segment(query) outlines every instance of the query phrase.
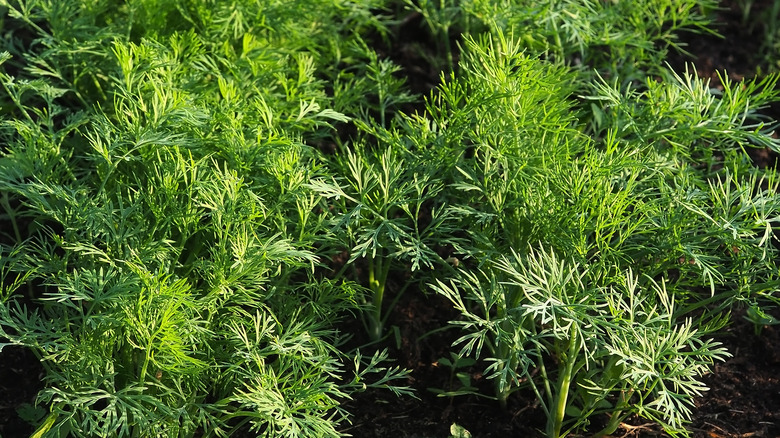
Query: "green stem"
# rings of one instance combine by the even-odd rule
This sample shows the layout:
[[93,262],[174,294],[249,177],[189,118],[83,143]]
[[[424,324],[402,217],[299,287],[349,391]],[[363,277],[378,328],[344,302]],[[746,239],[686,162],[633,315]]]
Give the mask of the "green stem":
[[626,416],[620,411],[615,411],[610,414],[610,419],[606,426],[601,430],[592,435],[593,438],[608,436],[614,433],[617,429],[622,421]]
[[629,400],[631,396],[632,390],[628,390],[628,396],[626,395],[626,391],[621,391],[619,399],[615,406],[615,410],[610,415],[610,419],[603,429],[592,436],[597,437],[612,435],[620,425],[620,423],[629,415],[623,411],[629,406],[628,400]]
[[29,438],[40,438],[44,436],[48,432],[49,432],[54,425],[59,415],[55,412],[51,412],[46,418],[43,422]]
[[369,257],[369,285],[372,292],[372,305],[369,316],[369,336],[372,341],[376,341],[381,339],[384,329],[382,314],[382,307],[385,289],[390,269],[390,265],[389,261],[385,260],[380,255],[380,258]]
[[[529,383],[539,402],[541,407],[544,412],[545,416],[549,417],[550,413],[548,408],[548,404],[545,401],[543,396],[531,375],[529,377]],[[537,359],[537,366],[544,381],[545,389],[549,394],[549,385],[547,381],[547,373],[540,355]]]
[[[496,396],[499,402],[500,407],[502,411],[507,411],[507,401],[510,391],[511,382],[502,382],[502,378],[496,378]],[[504,358],[508,354],[507,349],[503,343],[500,344],[498,349],[499,353],[498,358]],[[503,391],[501,388],[502,384],[503,383]],[[503,365],[502,367],[508,365]]]
[[[545,393],[547,399],[547,403],[543,400],[539,393],[537,396],[544,407],[545,412],[549,419],[550,413],[549,409],[553,408],[553,403],[554,399],[548,375],[546,371],[546,367],[544,364],[544,360],[541,353],[541,349],[539,349],[540,353],[537,356],[537,366],[541,375]],[[533,325],[532,330],[533,337],[537,335],[536,329]]]
[[150,360],[150,346],[147,346],[147,348],[144,357],[144,361],[142,365],[141,372],[140,370],[139,382],[143,385],[146,379],[146,375],[148,371],[148,367]]
[[0,199],[0,203],[7,213],[12,226],[16,243],[21,243],[22,239],[21,233],[17,223],[16,212],[10,205],[8,192],[3,192],[2,197]]
[[563,423],[574,367],[577,357],[577,352],[579,345],[576,328],[572,325],[567,354],[562,360],[564,361],[562,369],[559,378],[559,385],[555,401],[553,404],[553,416],[548,419],[548,438],[559,438]]

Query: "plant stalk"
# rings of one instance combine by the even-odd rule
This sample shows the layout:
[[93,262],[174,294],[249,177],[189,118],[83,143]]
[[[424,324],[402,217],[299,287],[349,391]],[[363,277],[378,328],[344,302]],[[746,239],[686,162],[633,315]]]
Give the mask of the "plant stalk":
[[382,336],[384,331],[384,327],[382,315],[382,307],[385,289],[390,269],[391,264],[387,261],[381,258],[368,257],[369,267],[369,285],[372,292],[372,307],[369,312],[368,322],[369,336],[372,341],[378,341]]
[[559,385],[555,401],[553,404],[554,409],[553,414],[548,421],[548,438],[559,438],[561,431],[568,399],[568,394],[572,379],[572,376],[576,359],[576,355],[579,344],[576,328],[572,325],[567,354],[559,377]]

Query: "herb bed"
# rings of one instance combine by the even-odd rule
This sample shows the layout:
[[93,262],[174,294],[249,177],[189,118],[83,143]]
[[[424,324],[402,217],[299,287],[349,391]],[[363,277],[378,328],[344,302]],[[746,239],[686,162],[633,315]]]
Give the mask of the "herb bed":
[[[715,95],[690,75],[673,50],[678,32],[697,56],[696,73],[710,78],[723,56],[706,30],[711,16],[729,41],[774,36],[773,4],[734,1],[718,12],[712,2],[675,2],[677,16],[655,24],[662,2],[638,5],[567,3],[568,10],[499,2],[269,2],[259,10],[250,2],[158,4],[104,0],[83,8],[44,1],[5,2],[2,178],[2,329],[3,392],[8,394],[1,436],[76,436],[433,436],[464,435],[457,422],[476,436],[656,435],[688,429],[693,436],[776,436],[777,359],[771,347],[776,344],[775,183],[773,129],[776,75],[745,86],[724,81]],[[775,47],[744,44],[736,52],[771,70]],[[702,383],[713,389],[699,397]]]

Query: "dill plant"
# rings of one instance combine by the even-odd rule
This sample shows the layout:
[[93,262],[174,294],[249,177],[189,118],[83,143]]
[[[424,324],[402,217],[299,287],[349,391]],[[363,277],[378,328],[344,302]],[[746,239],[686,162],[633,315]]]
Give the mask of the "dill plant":
[[[430,273],[435,268],[447,265],[435,249],[452,240],[453,220],[440,198],[445,191],[440,164],[428,157],[430,147],[412,127],[425,122],[423,118],[408,115],[401,111],[402,106],[414,101],[417,97],[408,92],[405,81],[396,76],[401,69],[389,59],[382,59],[359,39],[352,47],[356,54],[361,54],[367,61],[352,78],[344,77],[337,82],[350,96],[365,93],[360,105],[353,109],[357,116],[352,120],[356,134],[338,142],[338,148],[326,163],[330,177],[313,177],[308,186],[327,200],[328,208],[332,213],[328,243],[330,252],[347,251],[349,258],[333,276],[336,280],[347,279],[361,283],[367,292],[362,304],[362,320],[370,341],[377,342],[387,335],[386,324],[394,306],[408,287],[418,280],[420,271]],[[390,283],[396,286],[390,304],[384,299]],[[410,270],[413,276],[391,278],[391,274]]]
[[[343,269],[356,268],[354,262],[365,259],[370,295],[364,314],[364,322],[371,341],[378,341],[386,334],[384,328],[392,306],[382,306],[391,271],[407,264],[413,271],[436,266],[442,259],[433,249],[446,229],[448,216],[443,209],[435,207],[433,202],[444,188],[431,169],[414,165],[414,155],[403,146],[402,139],[390,137],[384,152],[371,151],[368,147],[360,147],[355,152],[347,151],[341,163],[347,170],[342,178],[329,181],[322,179],[313,181],[311,187],[327,198],[332,199],[339,212],[334,230],[339,239],[350,248],[350,258]],[[405,281],[396,293],[396,301],[411,281]],[[422,213],[431,215],[424,223],[421,219]]]
[[486,362],[486,375],[495,382],[495,396],[503,405],[514,390],[531,390],[547,417],[546,436],[561,437],[588,426],[592,415],[607,413],[610,421],[597,435],[612,433],[627,415],[635,413],[659,423],[669,432],[684,434],[693,399],[705,390],[699,379],[713,362],[729,354],[707,337],[727,323],[727,311],[735,304],[774,300],[772,291],[777,283],[773,229],[777,216],[776,174],[771,169],[759,178],[743,150],[747,147],[777,147],[777,141],[755,111],[776,97],[773,78],[737,86],[725,81],[723,92],[712,91],[703,80],[669,74],[667,82],[648,81],[641,91],[599,81],[584,101],[599,107],[597,125],[586,126],[574,116],[580,107],[571,95],[580,84],[566,69],[523,52],[523,42],[501,34],[476,40],[466,39],[458,76],[447,77],[429,111],[433,121],[445,128],[453,145],[469,145],[470,153],[456,156],[449,181],[460,201],[451,206],[453,214],[462,216],[467,239],[458,244],[457,255],[471,262],[451,280],[436,278],[431,289],[450,299],[463,318],[452,322],[464,330],[458,356],[480,358]]
[[[383,365],[387,354],[344,353],[336,323],[357,308],[357,288],[315,276],[317,239],[326,232],[318,195],[305,185],[324,171],[316,150],[304,142],[318,142],[348,117],[330,108],[322,78],[334,73],[319,65],[339,51],[326,40],[344,25],[325,18],[343,14],[343,4],[267,3],[262,9],[256,2],[90,2],[90,6],[43,1],[4,2],[11,31],[5,35],[14,52],[3,54],[2,182],[4,221],[15,231],[4,237],[2,252],[3,287],[0,326],[3,345],[23,345],[38,355],[46,371],[45,384],[36,401],[50,410],[35,436],[226,436],[244,428],[260,436],[338,436],[337,427],[348,415],[338,405],[352,393],[373,386],[406,392],[393,383],[406,373]],[[346,4],[351,18],[371,27],[369,8],[379,5],[367,2]],[[303,13],[321,18],[321,29],[295,25]]]

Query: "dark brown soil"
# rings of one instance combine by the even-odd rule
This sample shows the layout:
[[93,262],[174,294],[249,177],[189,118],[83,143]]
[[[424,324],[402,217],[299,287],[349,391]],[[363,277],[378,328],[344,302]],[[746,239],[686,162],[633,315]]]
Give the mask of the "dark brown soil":
[[18,415],[17,410],[26,404],[33,404],[38,391],[42,388],[43,369],[35,356],[28,350],[17,347],[5,347],[0,355],[0,437],[8,438],[23,437],[29,436],[34,430],[32,426],[26,422]]

